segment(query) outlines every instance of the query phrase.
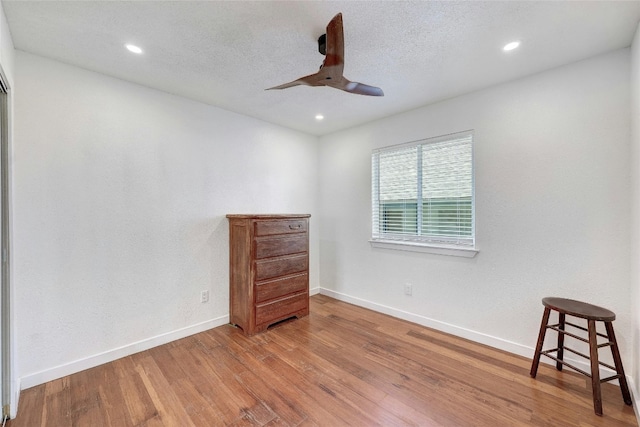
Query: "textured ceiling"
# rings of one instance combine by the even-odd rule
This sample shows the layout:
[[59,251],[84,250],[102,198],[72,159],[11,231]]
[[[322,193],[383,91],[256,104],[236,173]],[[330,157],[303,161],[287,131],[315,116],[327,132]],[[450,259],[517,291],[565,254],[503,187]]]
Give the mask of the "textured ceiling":
[[[445,2],[261,1],[257,2],[171,1],[6,1],[2,2],[16,49],[25,51],[196,100],[315,135],[325,134],[496,84],[573,62],[609,51],[629,46],[640,18],[640,2],[518,2]],[[345,78],[383,88],[385,97],[370,97],[352,94],[325,87],[300,86],[279,91],[263,90],[315,72],[324,59],[317,49],[317,38],[323,33],[328,22],[338,12],[343,12],[345,44]],[[133,43],[144,48],[144,55],[137,56],[124,49],[124,43]],[[500,48],[512,40],[521,40],[521,47],[508,54]],[[319,123],[313,118],[319,112],[327,118]]]

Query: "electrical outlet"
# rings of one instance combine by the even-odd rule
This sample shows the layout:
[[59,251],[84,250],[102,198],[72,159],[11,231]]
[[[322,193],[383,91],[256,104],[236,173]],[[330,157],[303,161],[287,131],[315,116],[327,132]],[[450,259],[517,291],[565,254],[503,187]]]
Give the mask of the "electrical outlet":
[[404,291],[405,295],[407,295],[411,296],[412,294],[412,284],[408,283],[407,282],[404,286]]
[[208,290],[204,290],[200,292],[202,293],[201,294],[200,299],[201,303],[207,303],[209,300],[209,292]]

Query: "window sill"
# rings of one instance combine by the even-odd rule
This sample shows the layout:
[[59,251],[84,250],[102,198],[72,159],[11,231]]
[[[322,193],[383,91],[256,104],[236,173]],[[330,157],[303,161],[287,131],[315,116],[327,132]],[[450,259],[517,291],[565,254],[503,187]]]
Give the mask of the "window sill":
[[472,258],[479,252],[477,249],[471,248],[447,246],[443,245],[428,244],[415,242],[386,240],[370,240],[371,246],[375,248],[407,251],[427,253],[442,255],[454,256]]

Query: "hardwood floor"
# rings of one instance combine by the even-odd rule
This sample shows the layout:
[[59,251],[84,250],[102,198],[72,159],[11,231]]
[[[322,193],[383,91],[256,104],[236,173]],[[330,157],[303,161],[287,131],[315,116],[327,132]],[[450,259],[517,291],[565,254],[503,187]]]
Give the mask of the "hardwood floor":
[[308,426],[392,426],[401,425],[436,426],[637,426],[633,408],[624,404],[618,386],[602,384],[604,417],[594,415],[589,378],[541,364],[536,380],[529,378],[530,359],[523,358],[325,297],[317,294],[311,298],[311,313],[308,317],[278,325],[264,333],[248,338],[231,326],[223,326],[23,391],[17,418],[8,422],[9,427],[57,426]]

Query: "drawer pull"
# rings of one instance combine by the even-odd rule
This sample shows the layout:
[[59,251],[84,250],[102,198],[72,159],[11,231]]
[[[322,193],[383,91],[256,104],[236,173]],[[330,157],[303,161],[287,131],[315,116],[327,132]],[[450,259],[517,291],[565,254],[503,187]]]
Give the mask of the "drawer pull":
[[292,230],[300,229],[301,228],[301,224],[290,224],[289,227]]

